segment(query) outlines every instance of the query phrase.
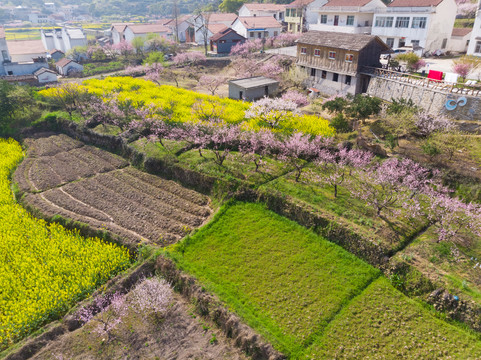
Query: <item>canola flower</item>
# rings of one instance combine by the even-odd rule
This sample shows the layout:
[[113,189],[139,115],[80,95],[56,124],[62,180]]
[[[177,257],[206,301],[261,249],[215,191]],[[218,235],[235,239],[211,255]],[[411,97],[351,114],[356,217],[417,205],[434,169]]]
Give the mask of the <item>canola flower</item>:
[[[199,118],[195,110],[198,105],[207,107],[207,113],[211,112],[214,105],[222,120],[229,124],[242,124],[242,129],[258,131],[264,128],[258,119],[247,119],[245,114],[252,103],[209,95],[165,85],[160,86],[152,82],[140,78],[124,77],[108,77],[104,80],[92,79],[84,81],[82,85],[78,85],[78,90],[88,92],[104,99],[108,99],[114,96],[121,102],[131,102],[135,108],[152,107],[160,109],[169,110],[169,119],[163,119],[175,123],[198,122]],[[330,137],[335,135],[335,130],[330,125],[328,120],[311,115],[304,115],[300,116],[293,116],[281,123],[278,132],[290,133],[301,132],[312,135],[317,135]],[[39,94],[47,97],[56,95],[60,88],[51,88],[39,91]]]
[[130,263],[129,255],[127,250],[96,238],[84,238],[75,231],[70,231],[57,224],[50,224],[32,216],[15,201],[10,188],[9,175],[23,156],[21,146],[14,140],[0,139],[0,350],[7,347],[49,321],[61,316],[75,303],[91,293],[94,289],[120,271],[127,268]]

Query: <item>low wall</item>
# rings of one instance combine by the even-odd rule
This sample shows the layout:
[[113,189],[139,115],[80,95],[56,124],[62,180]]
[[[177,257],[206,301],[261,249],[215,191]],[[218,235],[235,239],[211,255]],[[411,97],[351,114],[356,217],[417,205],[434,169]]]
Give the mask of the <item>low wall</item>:
[[419,106],[428,112],[434,115],[443,115],[458,120],[477,121],[481,121],[481,98],[460,94],[443,92],[441,91],[381,77],[372,77],[367,92],[369,95],[378,97],[387,101],[394,99],[398,100],[402,98],[413,101],[415,105]]

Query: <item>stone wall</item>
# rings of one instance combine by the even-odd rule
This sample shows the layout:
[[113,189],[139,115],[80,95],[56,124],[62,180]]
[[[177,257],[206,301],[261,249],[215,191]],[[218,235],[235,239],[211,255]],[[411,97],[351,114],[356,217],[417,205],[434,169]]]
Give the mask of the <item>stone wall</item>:
[[444,92],[437,90],[389,79],[378,77],[372,77],[367,92],[369,95],[378,97],[387,101],[394,99],[398,100],[402,98],[407,100],[410,99],[417,105],[423,108],[428,112],[435,115],[443,115],[457,120],[474,121],[481,121],[481,97],[475,97],[461,94]]

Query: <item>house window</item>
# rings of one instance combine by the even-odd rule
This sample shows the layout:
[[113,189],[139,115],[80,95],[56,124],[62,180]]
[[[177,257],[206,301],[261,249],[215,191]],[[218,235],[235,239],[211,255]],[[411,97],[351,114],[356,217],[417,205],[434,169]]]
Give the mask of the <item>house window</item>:
[[427,18],[425,17],[413,17],[412,26],[412,28],[418,28],[422,29],[426,28],[426,24]]
[[305,47],[301,47],[301,51],[300,52],[302,55],[306,55],[307,53],[307,48]]
[[8,54],[6,50],[2,50],[2,52],[3,60],[6,61],[8,60]]
[[327,15],[320,15],[320,23],[323,24],[327,24]]
[[474,52],[477,53],[481,53],[481,41],[477,41],[476,43]]
[[445,38],[444,38],[442,42],[441,49],[445,49],[447,45],[447,40],[449,39]]
[[276,36],[278,36],[278,31],[274,31],[273,34],[274,38]]
[[392,27],[394,18],[393,17],[379,16],[376,19],[374,27]]
[[321,52],[320,49],[315,49],[314,52],[314,56],[319,57],[320,57]]
[[386,43],[391,49],[394,45],[394,38],[387,38],[386,41]]
[[347,18],[346,25],[349,26],[353,26],[354,24],[354,16],[347,16]]
[[255,32],[250,32],[250,37],[253,38],[255,34],[253,33]]
[[414,46],[412,47],[419,46],[420,42],[420,40],[411,40],[411,44]]
[[13,75],[13,71],[9,71],[8,70],[7,75]]
[[350,75],[346,75],[345,80],[345,84],[347,85],[351,85],[351,83],[352,77]]
[[262,33],[260,32],[258,32],[258,37],[259,39],[262,38]]
[[409,17],[397,17],[395,27],[398,28],[407,28],[409,27],[409,23],[410,19]]
[[321,77],[322,79],[326,79],[327,77],[327,71],[324,71],[324,69],[321,73]]
[[337,82],[338,82],[339,78],[339,74],[337,73],[333,73],[333,76],[332,81]]
[[290,15],[290,9],[286,9],[286,17],[289,17]]
[[345,61],[348,62],[353,62],[353,54],[346,54],[345,57]]
[[404,47],[405,45],[405,39],[399,39],[399,42],[398,47]]
[[220,40],[219,43],[224,44],[226,43],[226,40]]
[[336,59],[336,52],[332,51],[329,51],[328,58],[331,59]]
[[316,69],[315,68],[311,68],[310,76],[315,77],[316,75]]

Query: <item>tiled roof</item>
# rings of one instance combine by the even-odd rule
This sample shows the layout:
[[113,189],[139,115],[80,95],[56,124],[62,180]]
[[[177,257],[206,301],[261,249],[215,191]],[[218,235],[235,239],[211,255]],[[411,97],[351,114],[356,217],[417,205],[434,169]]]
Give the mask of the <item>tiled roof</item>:
[[208,27],[209,31],[213,34],[215,34],[227,28],[224,24],[213,24],[209,23],[207,27]]
[[323,31],[309,31],[302,35],[297,42],[300,44],[319,45],[319,46],[342,49],[357,51],[361,50],[373,41],[378,41],[385,50],[390,49],[381,39],[373,35],[353,34]]
[[239,17],[238,20],[242,22],[242,23],[247,29],[264,28],[278,28],[283,26],[273,17],[271,16],[253,16],[251,17]]
[[141,25],[128,25],[128,28],[130,28],[134,34],[139,34],[158,33],[167,33],[171,32],[171,29],[163,25],[159,24],[145,24]]
[[467,35],[472,32],[472,28],[453,28],[453,30],[451,36],[456,36],[463,37]]
[[286,5],[285,4],[286,8],[296,8],[305,6],[313,2],[315,0],[296,0],[291,3]]
[[51,54],[55,54],[53,53],[59,52],[63,54],[64,54],[64,52],[58,49],[53,49],[48,52]]
[[[189,20],[192,16],[193,15],[184,15],[177,18],[177,23],[180,24],[185,21]],[[170,20],[164,23],[164,25],[172,26],[175,25],[175,19],[170,19]]]
[[285,5],[278,4],[262,3],[247,3],[243,5],[248,9],[252,11],[282,11],[285,9]]
[[57,74],[57,73],[47,68],[46,68],[43,67],[39,69],[33,73],[33,75],[38,76],[42,74],[43,73],[47,72],[55,74]]
[[393,0],[389,5],[388,3],[388,7],[425,7],[436,6],[440,4],[443,0]]
[[67,65],[68,64],[74,60],[72,60],[67,58],[64,58],[60,59],[60,60],[56,62],[56,66],[63,67]]
[[226,35],[232,32],[233,32],[238,35],[238,37],[245,39],[244,37],[240,35],[234,30],[230,28],[225,28],[225,29],[213,35],[210,39],[212,41],[216,41],[220,39]]
[[43,53],[48,53],[44,46],[41,40],[12,40],[7,42],[7,46],[11,55],[23,55]]
[[329,7],[333,6],[340,7],[346,6],[344,7],[360,7],[364,6],[370,2],[372,1],[370,0],[330,0],[323,6],[325,7]]
[[85,39],[85,35],[83,33],[81,29],[77,28],[66,28],[66,31],[70,38],[73,39]]
[[113,23],[111,27],[111,30],[115,29],[115,30],[119,32],[119,33],[124,31],[126,26],[128,25],[132,25],[132,23]]
[[211,13],[209,17],[209,23],[224,22],[231,22],[231,23],[236,20],[238,16],[236,14],[232,13]]

